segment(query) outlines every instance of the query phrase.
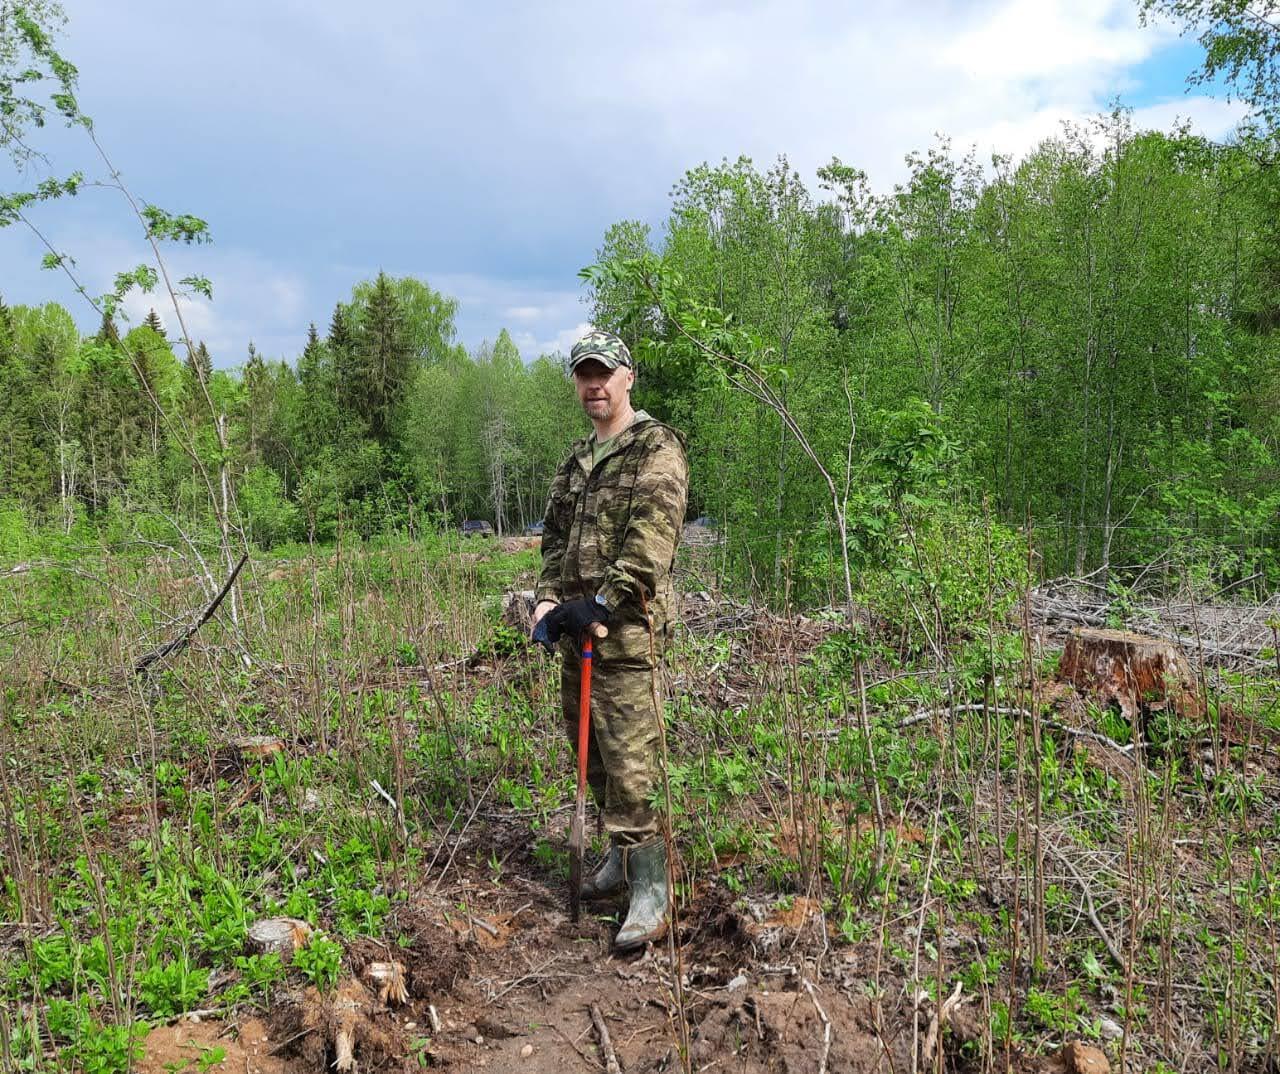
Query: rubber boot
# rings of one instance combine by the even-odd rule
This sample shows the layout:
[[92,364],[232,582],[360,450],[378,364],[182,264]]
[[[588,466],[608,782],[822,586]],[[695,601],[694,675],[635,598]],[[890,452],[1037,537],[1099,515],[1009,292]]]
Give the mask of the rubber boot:
[[627,878],[631,893],[627,917],[614,942],[616,948],[623,950],[640,946],[663,938],[668,930],[669,898],[666,845],[660,836],[651,842],[629,848],[625,854]]
[[619,845],[611,842],[608,852],[593,872],[584,879],[580,887],[580,897],[586,901],[607,899],[622,893],[626,885],[626,880],[623,851]]

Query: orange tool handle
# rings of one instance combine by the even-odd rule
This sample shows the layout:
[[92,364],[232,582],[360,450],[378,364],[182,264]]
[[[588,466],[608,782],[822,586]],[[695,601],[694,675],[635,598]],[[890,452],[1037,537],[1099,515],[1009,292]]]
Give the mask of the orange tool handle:
[[587,775],[587,763],[590,721],[590,698],[593,649],[591,637],[588,633],[583,642],[581,658],[580,683],[580,707],[578,737],[578,790],[580,794],[585,790]]

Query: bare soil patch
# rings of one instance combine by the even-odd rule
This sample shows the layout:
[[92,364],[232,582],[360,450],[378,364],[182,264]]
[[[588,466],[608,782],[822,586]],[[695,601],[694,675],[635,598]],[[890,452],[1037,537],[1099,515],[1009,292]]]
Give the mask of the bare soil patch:
[[[515,852],[516,870],[495,878],[476,863],[481,848],[533,839],[518,819],[500,819],[473,831],[457,856],[461,873],[439,891],[419,890],[397,914],[395,945],[367,938],[347,943],[340,992],[360,997],[353,1054],[360,1072],[436,1069],[552,1074],[605,1069],[588,1008],[599,1005],[623,1072],[679,1070],[677,1012],[666,945],[620,956],[610,948],[622,906],[606,903],[586,908],[579,924],[569,922],[563,880]],[[883,977],[885,999],[873,1004],[866,991],[869,955],[857,945],[833,949],[824,944],[820,905],[802,895],[758,917],[720,884],[703,881],[681,915],[680,940],[693,1066],[748,1073],[911,1070],[911,1049],[921,1047],[933,1009],[927,1002],[915,1013],[903,1004],[901,982]],[[333,1002],[310,989],[281,994],[264,1021],[185,1023],[155,1030],[147,1039],[142,1074],[163,1074],[164,1064],[196,1056],[215,1042],[226,1048],[228,1066],[212,1068],[263,1074],[296,1074],[334,1068]],[[391,1008],[357,985],[367,963],[391,959],[404,964],[409,994],[408,1004]],[[959,1049],[977,1030],[961,1016],[942,1037],[947,1070],[968,1070]]]

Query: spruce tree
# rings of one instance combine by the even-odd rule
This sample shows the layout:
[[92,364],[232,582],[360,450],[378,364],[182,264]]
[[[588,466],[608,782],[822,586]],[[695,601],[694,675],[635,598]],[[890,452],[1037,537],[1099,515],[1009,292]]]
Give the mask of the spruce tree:
[[95,338],[97,342],[110,345],[117,344],[120,338],[118,329],[113,319],[109,313],[104,311],[98,332]]
[[193,354],[189,354],[187,360],[188,367],[193,376],[199,376],[207,382],[212,372],[211,356],[204,341],[202,339],[197,345]]
[[248,346],[248,356],[243,373],[243,383],[245,391],[245,421],[250,459],[254,462],[260,461],[262,456],[264,435],[270,423],[271,393],[268,372],[264,361],[251,340]]
[[359,358],[349,311],[339,302],[335,305],[328,336],[328,344],[332,359],[333,376],[339,419],[344,427],[350,427],[353,423],[360,424],[365,417],[364,398]]
[[163,338],[164,336],[164,326],[154,308],[151,308],[143,322],[144,326],[150,328]]
[[393,419],[406,390],[411,366],[411,357],[405,334],[403,313],[388,277],[380,271],[360,319],[358,344],[360,385],[357,393],[359,408],[375,439],[385,444],[390,438]]
[[349,347],[351,340],[351,336],[347,312],[342,303],[337,303],[332,314],[328,335],[328,343],[335,351]]
[[326,446],[332,446],[339,433],[340,423],[338,417],[332,346],[322,341],[314,324],[309,327],[307,342],[298,361],[298,379],[301,389],[301,403],[296,416],[293,436],[297,453],[304,469],[312,465],[315,459]]

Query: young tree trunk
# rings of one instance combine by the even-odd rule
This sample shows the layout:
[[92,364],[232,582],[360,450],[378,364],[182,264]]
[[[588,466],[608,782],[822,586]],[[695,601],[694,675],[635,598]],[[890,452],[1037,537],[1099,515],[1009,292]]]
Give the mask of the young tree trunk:
[[1102,539],[1100,584],[1106,585],[1109,571],[1112,541],[1114,526],[1112,517],[1113,487],[1114,475],[1118,458],[1118,449],[1113,448],[1114,422],[1113,404],[1109,406],[1106,468],[1104,478]]
[[[218,415],[215,424],[219,446],[219,479],[221,502],[221,509],[217,513],[224,559],[228,572],[233,571],[235,563],[232,552],[231,527],[231,485],[227,430],[227,414],[223,412]],[[233,624],[239,627],[239,605],[237,588],[233,585],[229,594],[229,609]]]

